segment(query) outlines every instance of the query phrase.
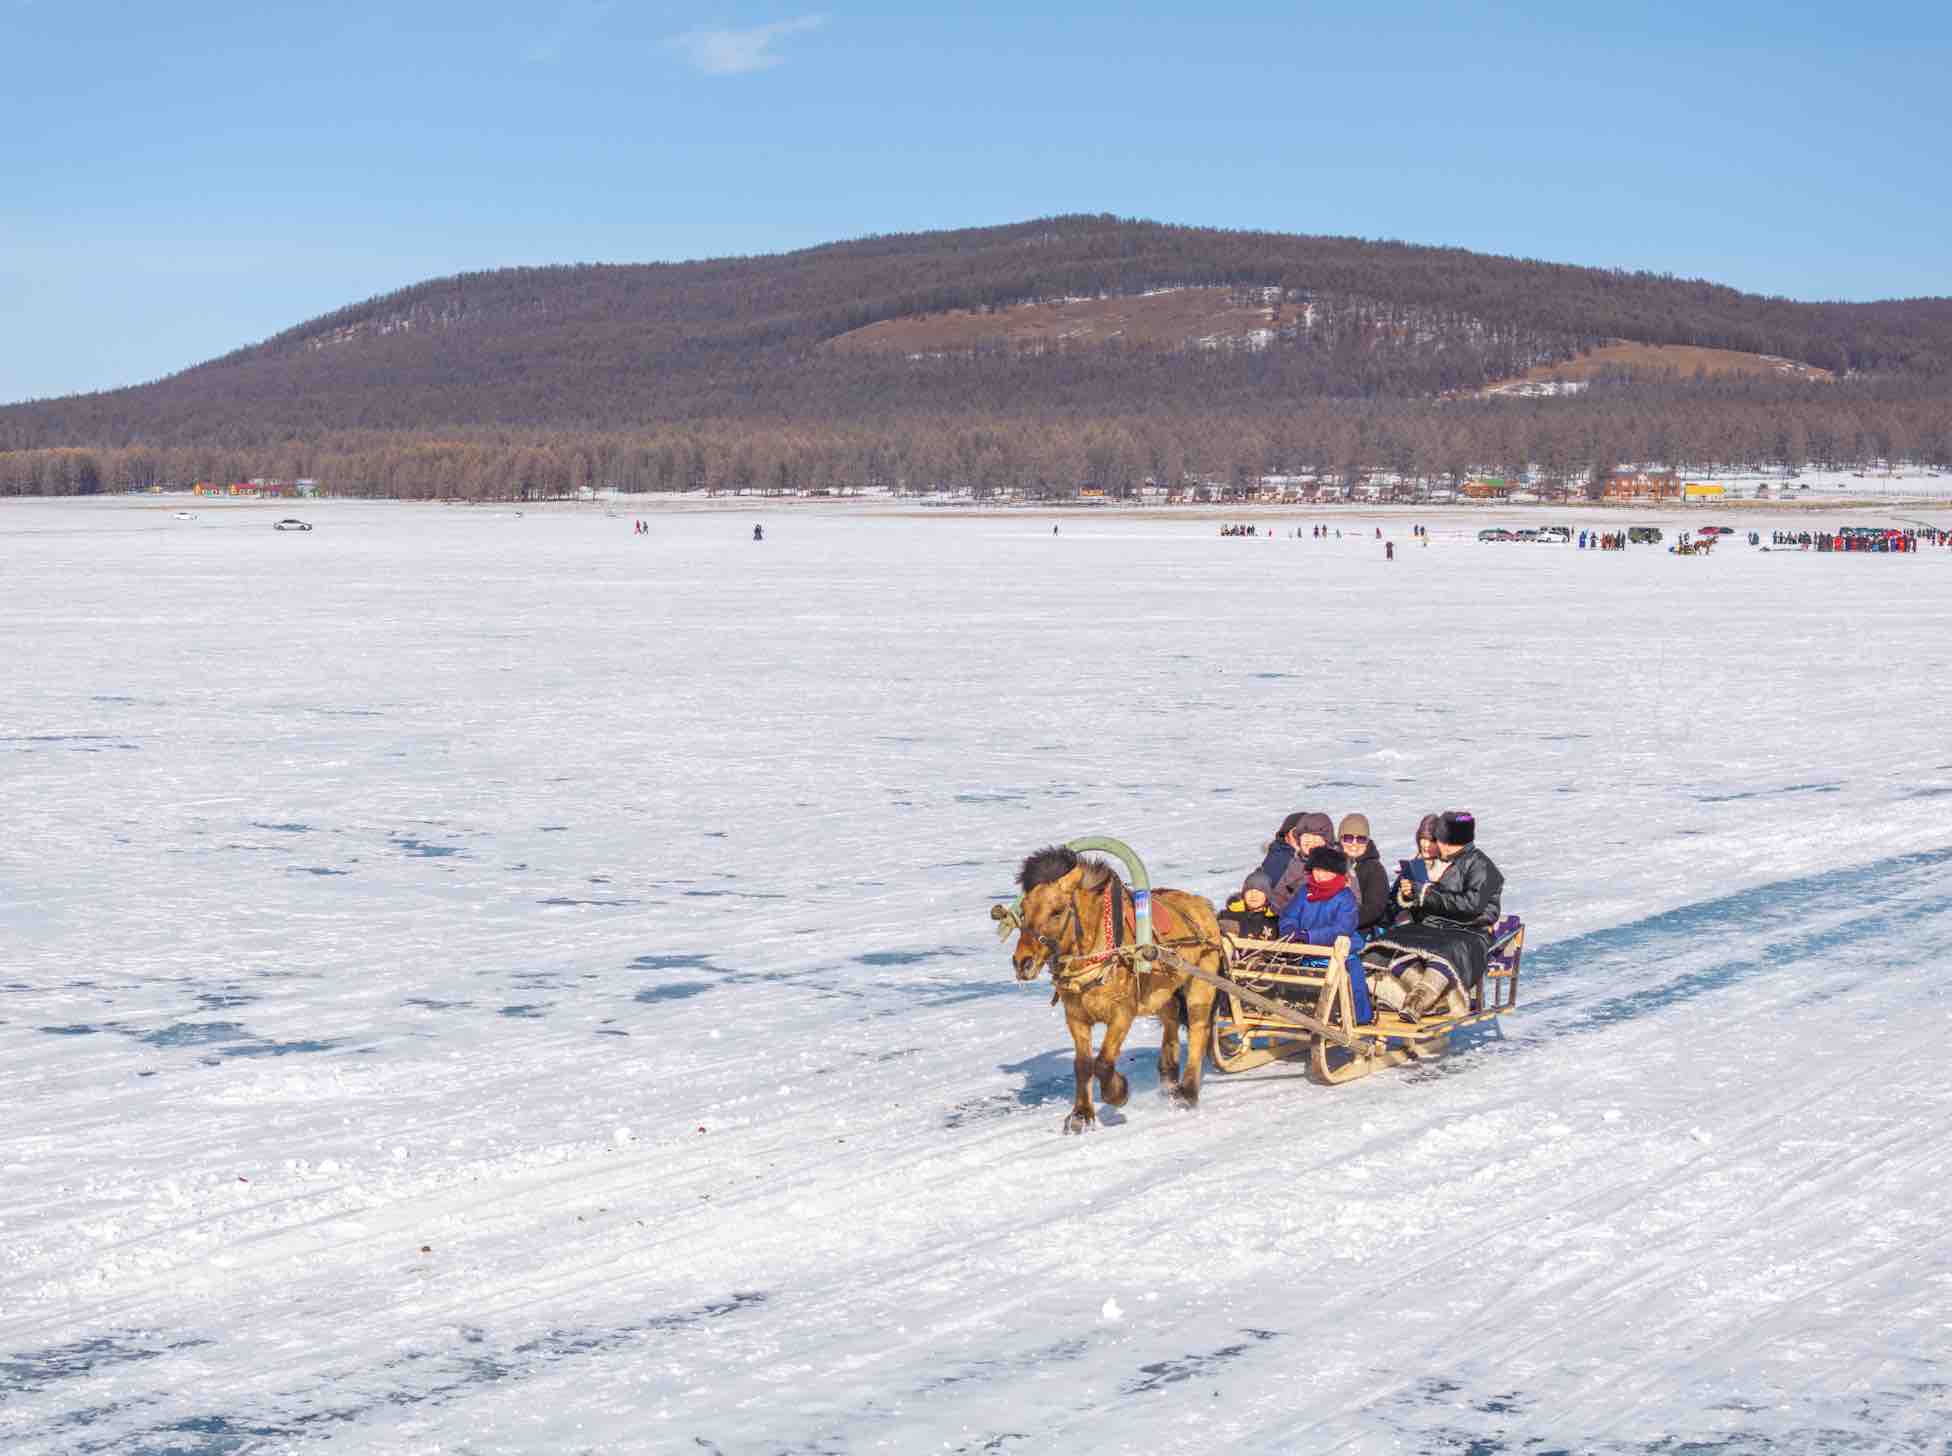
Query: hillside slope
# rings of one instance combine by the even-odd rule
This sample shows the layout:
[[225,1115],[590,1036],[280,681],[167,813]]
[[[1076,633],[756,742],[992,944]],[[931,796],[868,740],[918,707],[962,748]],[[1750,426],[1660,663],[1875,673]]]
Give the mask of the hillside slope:
[[[1750,295],[1709,283],[1358,239],[1225,231],[1076,215],[995,228],[865,238],[782,255],[685,263],[513,269],[433,280],[335,312],[150,385],[0,408],[0,494],[61,493],[232,475],[312,474],[346,490],[411,494],[521,494],[604,482],[645,490],[717,484],[829,485],[950,480],[999,487],[1308,469],[1446,472],[1543,460],[1570,474],[1628,459],[1857,460],[1952,455],[1952,299],[1816,305]],[[1551,404],[1551,416],[1480,415],[1510,402],[1443,403],[1589,359],[1605,386]],[[1696,382],[1661,350],[1737,351],[1798,366]],[[1595,351],[1617,340],[1644,349],[1625,373]]]
[[685,263],[513,269],[433,280],[328,315],[151,385],[0,409],[0,448],[277,439],[321,430],[495,424],[611,428],[687,418],[801,416],[841,419],[892,408],[931,411],[970,395],[963,378],[946,390],[940,372],[846,359],[820,346],[870,327],[926,314],[1194,287],[1280,290],[1307,319],[1254,362],[1188,357],[1202,330],[1077,352],[1058,401],[1035,370],[1007,369],[976,391],[983,408],[1009,413],[1133,406],[1166,395],[1245,403],[1273,398],[1415,396],[1491,382],[1613,339],[1777,354],[1825,370],[1939,373],[1952,366],[1952,299],[1872,304],[1803,304],[1743,294],[1712,284],[1356,239],[1216,231],[1097,217],[1064,217],[999,228],[868,238],[778,256]]

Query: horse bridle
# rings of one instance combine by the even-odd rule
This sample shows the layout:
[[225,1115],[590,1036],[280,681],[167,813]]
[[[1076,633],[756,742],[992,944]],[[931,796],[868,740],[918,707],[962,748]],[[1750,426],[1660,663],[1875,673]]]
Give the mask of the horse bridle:
[[[1046,934],[1037,934],[1036,939],[1044,955],[1032,972],[1032,979],[1047,968],[1055,975],[1063,953],[1059,941]],[[1082,918],[1078,910],[1076,895],[1067,896],[1066,907],[1069,913],[1074,946],[1079,950],[1083,948],[1084,936]]]
[[[1101,960],[1108,959],[1115,954],[1120,941],[1127,891],[1122,881],[1114,874],[1106,891],[1107,899],[1106,912],[1108,931],[1107,945],[1103,951],[1096,953],[1094,958]],[[1078,892],[1074,891],[1065,902],[1070,916],[1075,958],[1084,955],[1086,934],[1078,904]],[[1041,972],[1047,965],[1055,982],[1058,978],[1058,968],[1062,957],[1060,944],[1050,936],[1039,934],[1036,939],[1044,951],[1044,958],[1036,969]]]

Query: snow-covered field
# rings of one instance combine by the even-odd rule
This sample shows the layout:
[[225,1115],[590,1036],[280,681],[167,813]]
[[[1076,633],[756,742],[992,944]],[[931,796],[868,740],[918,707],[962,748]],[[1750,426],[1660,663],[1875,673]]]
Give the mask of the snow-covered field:
[[[600,508],[546,513],[323,502],[309,536],[273,533],[282,504],[171,517],[176,501],[0,505],[0,805],[0,1451],[36,1453],[1123,1452],[1576,1453],[1945,1452],[1952,1423],[1952,1106],[1944,945],[1952,934],[1952,550],[1883,557],[1478,546],[1468,512],[1386,563],[1365,519],[1339,541],[1219,539],[1210,520],[1064,518],[774,509],[758,546],[748,513],[670,511],[644,540]],[[1088,1137],[1062,1137],[1071,1055],[1045,986],[1017,987],[985,913],[1032,847],[1093,832],[1130,839],[1162,882],[1217,895],[1237,882],[1287,809],[1366,810],[1393,857],[1422,811],[1468,806],[1532,928],[1521,1010],[1444,1061],[1328,1090],[1288,1066],[1208,1080],[1197,1114],[1159,1098],[1146,1022],[1132,1040],[1133,1101]]]

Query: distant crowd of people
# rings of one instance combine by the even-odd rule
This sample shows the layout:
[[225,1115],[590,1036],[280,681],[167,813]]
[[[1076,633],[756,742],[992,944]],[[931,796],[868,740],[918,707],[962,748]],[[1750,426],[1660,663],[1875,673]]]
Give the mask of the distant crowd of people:
[[1891,529],[1856,527],[1843,527],[1834,532],[1801,532],[1777,531],[1771,533],[1771,546],[1777,549],[1798,549],[1822,552],[1855,552],[1900,553],[1917,552],[1922,546],[1941,547],[1952,546],[1952,533],[1934,528]]
[[1578,549],[1617,550],[1626,550],[1629,545],[1627,531],[1601,532],[1597,530],[1581,530],[1577,540]]

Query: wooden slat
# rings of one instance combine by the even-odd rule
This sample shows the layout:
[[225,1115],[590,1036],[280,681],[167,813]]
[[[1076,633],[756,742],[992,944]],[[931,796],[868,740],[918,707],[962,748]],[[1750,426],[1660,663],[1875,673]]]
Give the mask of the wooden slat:
[[1270,953],[1280,955],[1307,955],[1327,957],[1333,954],[1333,947],[1319,946],[1284,940],[1265,940],[1224,936],[1223,940],[1230,950],[1243,949],[1250,952]]
[[1161,949],[1159,958],[1181,973],[1211,984],[1232,994],[1236,999],[1268,1016],[1288,1025],[1311,1031],[1346,1046],[1354,1040],[1344,1032],[1273,998],[1264,996],[1223,976],[1206,971],[1191,964],[1171,950]]

